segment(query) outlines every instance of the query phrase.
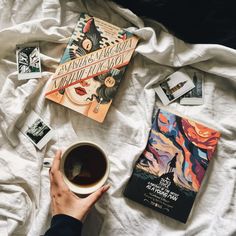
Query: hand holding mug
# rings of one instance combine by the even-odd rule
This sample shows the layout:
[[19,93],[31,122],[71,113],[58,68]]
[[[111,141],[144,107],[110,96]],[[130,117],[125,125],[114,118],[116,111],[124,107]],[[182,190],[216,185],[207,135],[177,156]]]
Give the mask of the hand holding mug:
[[61,155],[61,151],[57,151],[57,152],[53,161],[52,167],[50,170],[50,179],[51,187],[50,191],[51,197],[51,201],[52,215],[63,214],[71,216],[81,221],[83,220],[89,211],[92,207],[110,187],[108,184],[100,188],[85,198],[81,198],[74,194],[69,188],[65,182],[63,178],[62,174],[60,170]]

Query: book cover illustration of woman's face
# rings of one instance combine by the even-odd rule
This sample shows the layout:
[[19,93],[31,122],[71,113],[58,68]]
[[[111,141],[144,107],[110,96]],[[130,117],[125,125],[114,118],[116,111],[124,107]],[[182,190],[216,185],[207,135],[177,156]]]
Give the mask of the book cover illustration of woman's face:
[[97,88],[101,86],[101,84],[100,82],[93,79],[93,78],[89,78],[91,79],[84,80],[81,82],[71,86],[66,89],[65,92],[68,97],[71,101],[72,102],[79,105],[86,105],[90,103],[91,103],[90,97],[91,99],[92,97],[92,96],[97,89]]
[[[82,68],[73,68],[74,70],[69,71],[62,79],[62,72],[59,73],[61,77],[57,83],[55,79],[53,86],[59,85],[58,91],[48,93],[46,97],[52,100],[97,121],[102,123],[116,93],[124,73],[125,66],[119,61],[111,60],[103,67],[103,61],[100,63],[99,58],[97,58],[99,65],[99,70],[96,70],[95,63],[92,59],[94,55],[99,55],[99,52],[104,48],[113,48],[112,46],[125,41],[127,38],[132,37],[132,33],[127,32],[120,28],[102,20],[82,13],[76,26],[74,32],[69,41],[60,63],[62,69],[65,64],[65,69],[70,68],[67,64],[77,66],[76,62],[81,59],[81,61],[85,58],[85,65],[81,62],[80,67]],[[108,52],[104,56],[105,59],[101,58],[101,60],[107,60],[111,59]],[[121,66],[121,68],[116,68],[116,66]],[[78,73],[73,74],[74,71]]]
[[112,69],[106,73],[89,79],[81,80],[82,81],[65,89],[65,93],[67,97],[71,100],[70,101],[78,105],[87,105],[93,101],[96,101],[101,104],[106,104],[110,102],[113,98],[115,95],[123,74],[120,70],[116,69]]
[[[62,59],[61,63],[65,63],[67,61],[75,59],[102,48],[123,40],[127,38],[124,36],[125,32],[120,30],[112,32],[108,32],[110,29],[105,24],[103,30],[99,29],[101,23],[96,24],[94,18],[87,15],[81,14],[80,21],[77,31],[74,32],[74,36],[71,42],[67,52]],[[97,102],[101,104],[106,104],[110,102],[114,96],[121,79],[118,70],[113,69],[103,75],[102,75],[79,82],[65,89],[60,93],[66,95],[69,100],[73,103],[79,105],[87,105],[91,103],[96,98]],[[110,33],[112,37],[108,38],[108,33]]]

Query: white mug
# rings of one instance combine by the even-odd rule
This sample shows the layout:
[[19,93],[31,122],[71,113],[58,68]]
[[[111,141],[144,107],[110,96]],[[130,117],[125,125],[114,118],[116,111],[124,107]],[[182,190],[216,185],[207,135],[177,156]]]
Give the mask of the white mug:
[[[79,195],[88,195],[94,192],[104,185],[108,178],[110,170],[110,166],[108,158],[104,150],[98,145],[92,142],[88,141],[81,141],[83,142],[78,142],[71,145],[64,151],[61,158],[60,169],[61,172],[64,180],[65,182],[68,186],[70,190]],[[65,162],[68,155],[71,151],[81,146],[90,146],[94,148],[100,152],[104,158],[106,163],[106,167],[104,175],[95,183],[91,185],[86,186],[78,185],[74,183],[69,180],[65,173]]]

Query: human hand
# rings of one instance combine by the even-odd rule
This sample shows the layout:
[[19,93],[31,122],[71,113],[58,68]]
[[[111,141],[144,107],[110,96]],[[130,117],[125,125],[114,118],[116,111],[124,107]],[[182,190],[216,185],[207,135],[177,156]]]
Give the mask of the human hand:
[[49,173],[50,177],[51,189],[50,187],[51,201],[52,215],[63,214],[71,216],[81,221],[85,218],[87,214],[92,207],[110,187],[110,185],[106,185],[102,187],[95,192],[91,194],[85,198],[80,198],[71,191],[64,181],[64,180],[60,171],[61,151],[57,151],[57,152],[53,161],[52,167]]

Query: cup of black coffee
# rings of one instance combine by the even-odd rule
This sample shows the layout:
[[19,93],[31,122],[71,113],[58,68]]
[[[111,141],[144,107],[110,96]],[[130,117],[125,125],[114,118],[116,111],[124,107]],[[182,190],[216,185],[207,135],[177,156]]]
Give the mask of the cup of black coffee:
[[62,156],[61,161],[60,169],[62,173],[64,180],[70,189],[72,191],[80,195],[86,195],[90,194],[98,189],[104,185],[107,180],[109,173],[109,162],[107,156],[102,148],[96,144],[91,142],[86,141],[84,142],[79,142],[72,145],[66,149]]

